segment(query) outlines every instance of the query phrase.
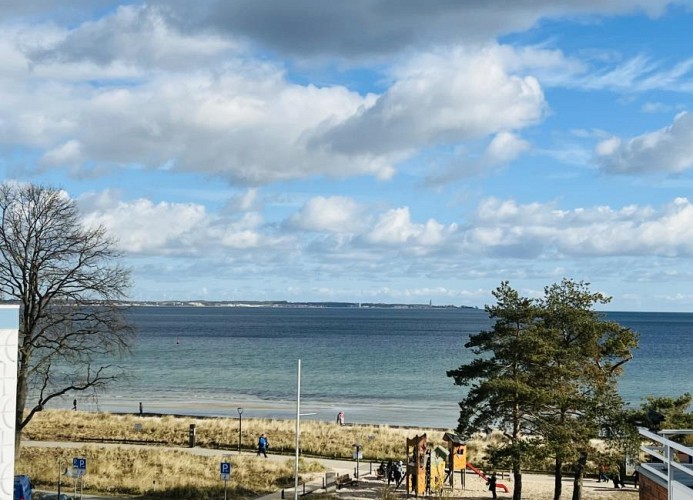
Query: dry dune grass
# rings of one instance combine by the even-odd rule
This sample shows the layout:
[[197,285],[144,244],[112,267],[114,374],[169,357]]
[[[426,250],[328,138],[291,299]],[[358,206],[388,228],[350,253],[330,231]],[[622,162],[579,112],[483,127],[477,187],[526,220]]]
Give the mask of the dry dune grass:
[[[82,448],[66,450],[62,449],[24,448],[16,469],[30,476],[36,485],[52,488],[56,488],[58,459],[62,458],[64,464],[69,464],[75,455],[87,458],[88,472],[84,480],[85,490],[111,494],[143,495],[143,498],[220,498],[223,494],[223,484],[219,476],[219,458],[195,456],[182,451],[168,450],[154,448],[142,449],[119,448],[115,449],[104,449],[86,445]],[[246,456],[231,456],[227,459],[232,463],[232,479],[228,485],[230,498],[252,498],[264,493],[272,492],[293,484],[294,463],[291,459],[281,462],[261,460]],[[301,476],[320,467],[316,463],[301,463]],[[72,487],[72,479],[64,478],[64,488],[69,491]]]
[[[233,418],[155,417],[78,412],[56,410],[42,412],[36,415],[25,431],[24,438],[38,440],[79,441],[102,440],[134,440],[174,446],[187,446],[189,425],[196,424],[196,444],[201,447],[235,450],[238,445],[239,420]],[[364,459],[378,460],[391,458],[399,459],[403,458],[406,438],[425,432],[433,445],[444,444],[442,430],[396,428],[385,426],[339,426],[335,424],[315,421],[302,421],[301,426],[301,449],[303,455],[336,458],[351,458],[354,443],[362,443]],[[242,428],[242,447],[247,450],[255,448],[258,436],[263,433],[269,436],[272,453],[293,453],[295,444],[295,420],[249,419],[244,418]],[[134,430],[137,423],[142,430]]]

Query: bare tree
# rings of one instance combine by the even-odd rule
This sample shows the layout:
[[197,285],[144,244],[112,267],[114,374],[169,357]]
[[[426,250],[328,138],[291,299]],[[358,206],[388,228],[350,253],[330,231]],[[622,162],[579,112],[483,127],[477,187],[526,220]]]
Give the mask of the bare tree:
[[103,227],[88,227],[83,224],[76,203],[57,188],[4,182],[0,187],[0,297],[20,302],[15,452],[19,456],[22,431],[37,412],[42,410],[50,401],[67,393],[99,389],[120,375],[121,369],[112,363],[126,352],[135,332],[127,322],[117,301],[123,298],[130,285],[130,272],[118,264],[120,255]]

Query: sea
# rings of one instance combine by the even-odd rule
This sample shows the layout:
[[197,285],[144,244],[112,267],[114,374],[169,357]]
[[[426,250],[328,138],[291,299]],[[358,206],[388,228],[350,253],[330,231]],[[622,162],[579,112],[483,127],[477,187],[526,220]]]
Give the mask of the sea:
[[[127,375],[99,393],[68,394],[58,405],[69,408],[75,396],[80,410],[136,413],[141,401],[144,412],[205,416],[256,418],[295,419],[298,409],[301,419],[335,421],[338,412],[344,411],[347,423],[363,423],[455,429],[460,410],[458,403],[464,396],[465,389],[455,385],[445,372],[473,360],[473,355],[464,346],[470,335],[493,326],[484,310],[468,308],[318,308],[254,307],[163,307],[133,307],[126,313],[139,332],[130,355],[118,361]],[[671,396],[693,391],[693,313],[608,312],[603,315],[640,333],[640,345],[618,383],[624,400],[636,408],[647,395]]]

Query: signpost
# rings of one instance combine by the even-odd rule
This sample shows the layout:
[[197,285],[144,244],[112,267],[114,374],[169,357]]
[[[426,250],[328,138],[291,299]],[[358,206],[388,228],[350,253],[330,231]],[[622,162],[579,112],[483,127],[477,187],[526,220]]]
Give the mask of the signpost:
[[83,481],[83,477],[86,473],[87,463],[87,459],[82,457],[74,457],[72,463],[73,469],[72,474],[75,479],[75,499],[77,495],[77,482],[79,478],[80,490],[80,500],[82,497]]
[[221,462],[220,467],[220,476],[224,483],[224,499],[226,500],[227,496],[227,484],[230,479],[232,466],[229,462]]

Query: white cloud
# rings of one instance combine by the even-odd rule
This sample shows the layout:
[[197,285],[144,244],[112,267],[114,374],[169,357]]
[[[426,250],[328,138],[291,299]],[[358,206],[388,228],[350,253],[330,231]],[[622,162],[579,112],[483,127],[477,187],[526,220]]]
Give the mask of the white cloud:
[[[259,212],[209,213],[200,204],[155,202],[145,199],[123,202],[118,192],[108,191],[84,196],[79,200],[89,224],[102,224],[119,240],[121,249],[132,255],[194,255],[204,260],[231,250],[256,249],[253,258],[260,260],[292,252],[299,268],[304,258],[318,265],[327,264],[337,255],[350,255],[353,261],[369,266],[376,262],[392,264],[393,255],[397,255],[401,266],[412,257],[410,264],[433,270],[449,259],[490,258],[542,259],[547,260],[585,257],[619,257],[636,256],[693,257],[693,205],[687,198],[678,198],[661,207],[630,205],[619,208],[600,206],[568,210],[558,208],[555,203],[545,204],[539,203],[519,204],[515,201],[490,198],[483,201],[468,221],[445,224],[430,218],[424,223],[413,221],[409,207],[396,208],[364,217],[366,208],[345,197],[313,198],[287,219],[281,232]],[[442,260],[418,261],[421,257],[433,255]]]
[[441,243],[444,239],[447,232],[454,232],[457,227],[453,225],[447,228],[433,219],[429,219],[425,224],[411,222],[410,212],[408,207],[389,210],[381,215],[371,230],[366,235],[366,240],[372,243],[388,245],[404,245],[404,250],[409,245],[412,250],[416,252],[420,251],[422,247],[432,247]]
[[437,54],[429,53],[412,58],[406,64],[394,70],[396,82],[371,105],[361,107],[358,112],[340,123],[331,123],[312,138],[312,144],[328,146],[333,151],[348,154],[369,152],[405,154],[409,151],[442,144],[452,144],[462,141],[481,138],[491,134],[521,129],[537,122],[542,118],[547,106],[541,89],[536,79],[530,76],[519,76],[509,73],[505,67],[506,55],[496,45]]
[[596,159],[601,168],[610,173],[680,173],[693,167],[693,116],[685,111],[676,116],[672,124],[664,128],[626,140],[611,138],[598,144],[596,150]]
[[507,132],[501,132],[495,136],[488,146],[485,155],[485,162],[491,165],[503,164],[513,160],[522,153],[526,151],[530,148],[530,144],[526,141],[511,133]]
[[85,206],[102,207],[85,215],[85,223],[89,225],[101,224],[106,227],[108,233],[118,241],[119,248],[130,254],[186,254],[194,250],[197,246],[196,236],[206,221],[207,215],[204,206],[193,204],[178,204],[163,202],[155,204],[146,199],[140,199],[129,203],[117,201],[110,195],[95,201],[84,199]]
[[651,207],[627,206],[616,210],[606,206],[569,210],[559,210],[552,204],[547,205],[536,203],[521,205],[512,200],[488,199],[479,206],[476,217],[466,235],[468,248],[473,249],[477,246],[490,254],[502,254],[506,256],[545,258],[590,256],[596,257],[619,256],[693,256],[693,206],[686,198],[679,198],[657,210]]
[[164,15],[164,9],[156,7],[127,5],[118,7],[113,14],[94,21],[87,21],[73,29],[64,32],[62,38],[27,49],[32,64],[56,62],[62,66],[66,63],[89,62],[101,67],[119,63],[138,67],[149,67],[190,70],[194,67],[204,64],[224,53],[228,53],[237,46],[227,38],[202,33],[192,36],[181,33],[169,25]]
[[[263,61],[228,60],[223,64],[191,73],[142,67],[135,82],[113,80],[107,85],[87,84],[81,79],[92,71],[78,69],[70,80],[70,72],[76,67],[94,68],[93,62],[78,62],[65,66],[59,80],[54,79],[50,68],[40,61],[17,77],[18,68],[0,69],[0,142],[6,146],[43,149],[43,166],[56,166],[79,161],[70,167],[74,175],[83,176],[89,170],[105,165],[126,167],[134,164],[156,169],[168,164],[174,170],[192,172],[219,177],[232,182],[259,184],[313,175],[344,176],[366,174],[386,178],[393,174],[393,164],[387,156],[330,154],[309,148],[303,137],[325,120],[346,118],[373,99],[337,86],[320,88],[287,82],[282,68]],[[8,47],[9,42],[0,36],[0,47]],[[21,51],[15,46],[13,54],[18,58]]]
[[340,196],[320,197],[313,198],[304,204],[300,211],[290,218],[291,224],[296,227],[311,231],[323,231],[333,233],[352,233],[363,227],[365,215],[364,210],[352,199]]
[[42,161],[48,165],[63,165],[78,164],[82,162],[81,147],[79,141],[71,140],[63,144],[46,152],[43,156]]
[[541,120],[547,107],[537,79],[511,71],[543,64],[556,64],[557,55],[545,55],[545,63],[538,48],[513,60],[511,48],[489,45],[478,48],[444,50],[418,55],[392,69],[393,84],[380,95],[360,94],[339,85],[318,87],[290,82],[282,66],[235,50],[235,45],[217,35],[185,33],[172,26],[164,8],[126,6],[103,18],[65,30],[44,26],[24,27],[20,44],[12,37],[16,31],[0,36],[0,48],[13,63],[0,71],[0,115],[6,117],[0,128],[0,145],[37,149],[42,167],[67,168],[71,175],[80,178],[98,175],[109,169],[137,166],[218,177],[232,183],[257,185],[318,175],[337,178],[364,175],[392,179],[399,164],[423,149],[494,136],[485,161],[492,164],[510,160],[527,146],[515,132]]

